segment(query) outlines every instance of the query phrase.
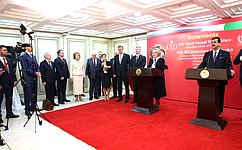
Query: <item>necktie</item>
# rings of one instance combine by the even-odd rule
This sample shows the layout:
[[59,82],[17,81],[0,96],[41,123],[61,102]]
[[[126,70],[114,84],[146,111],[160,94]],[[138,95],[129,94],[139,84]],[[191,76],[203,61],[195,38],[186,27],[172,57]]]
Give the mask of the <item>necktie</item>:
[[136,63],[137,63],[139,56],[136,55]]
[[5,68],[8,73],[9,71],[8,66],[5,58],[3,58]]
[[94,60],[94,65],[96,66],[97,65],[96,60],[95,58]]
[[50,61],[48,62],[51,69],[52,69],[52,65]]
[[121,65],[122,59],[122,54],[119,54],[119,61]]
[[216,56],[217,52],[215,50],[214,54],[213,61],[214,64],[217,56],[217,54]]

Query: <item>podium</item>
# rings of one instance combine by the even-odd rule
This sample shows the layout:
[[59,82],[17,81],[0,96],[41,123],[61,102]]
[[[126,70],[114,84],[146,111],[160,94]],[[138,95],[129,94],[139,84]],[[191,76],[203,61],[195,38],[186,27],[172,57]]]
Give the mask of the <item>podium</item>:
[[190,122],[192,124],[196,125],[210,128],[218,130],[223,130],[227,124],[227,121],[221,120],[223,119],[219,117],[219,90],[218,86],[220,81],[227,80],[227,74],[226,69],[205,69],[200,68],[196,69],[187,69],[185,78],[189,80],[197,80],[199,87],[198,105],[197,112],[197,117]]
[[163,72],[161,70],[154,68],[139,68],[135,69],[129,69],[128,72],[128,76],[133,77],[137,82],[137,105],[136,107],[131,110],[134,112],[136,112],[144,114],[152,114],[158,112],[159,110],[158,108],[154,107],[153,100],[153,78],[159,76],[163,76]]

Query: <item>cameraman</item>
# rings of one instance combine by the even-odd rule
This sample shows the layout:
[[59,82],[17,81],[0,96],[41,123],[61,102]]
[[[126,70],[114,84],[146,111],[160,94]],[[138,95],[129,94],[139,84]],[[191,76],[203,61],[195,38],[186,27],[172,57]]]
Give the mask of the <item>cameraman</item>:
[[37,62],[36,55],[35,57],[32,53],[32,48],[30,44],[25,44],[25,52],[21,55],[22,63],[22,67],[26,74],[25,80],[26,84],[23,85],[24,94],[25,112],[26,116],[30,117],[31,115],[30,111],[35,111],[37,108],[37,77],[40,77],[41,75],[39,66]]
[[[13,90],[13,86],[15,86],[16,82],[16,76],[13,72],[13,65],[9,59],[10,58],[6,58],[6,57],[8,53],[6,46],[0,45],[0,107],[3,99],[3,94],[5,94],[6,104],[6,109],[7,111],[6,118],[16,118],[20,116],[18,115],[13,114],[12,109],[12,102]],[[1,112],[1,106],[0,109],[0,123],[3,123]]]

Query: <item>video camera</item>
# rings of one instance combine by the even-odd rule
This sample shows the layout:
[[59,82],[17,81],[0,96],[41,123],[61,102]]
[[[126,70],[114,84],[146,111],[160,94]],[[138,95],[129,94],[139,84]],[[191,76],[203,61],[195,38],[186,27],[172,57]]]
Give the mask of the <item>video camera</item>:
[[14,47],[13,51],[14,49],[14,53],[20,53],[25,52],[25,48],[27,47],[31,47],[31,45],[26,43],[25,44],[18,42],[17,41],[17,45]]

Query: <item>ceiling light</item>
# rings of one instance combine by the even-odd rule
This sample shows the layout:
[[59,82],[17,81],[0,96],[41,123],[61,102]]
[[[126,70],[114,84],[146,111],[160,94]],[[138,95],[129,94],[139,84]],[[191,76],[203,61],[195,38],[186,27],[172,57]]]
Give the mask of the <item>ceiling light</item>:
[[75,11],[79,10],[92,4],[98,1],[99,0],[90,0],[86,1],[80,0],[67,0],[69,1],[61,0],[15,0],[15,3],[18,5],[26,7],[34,10],[38,12],[48,18],[59,18],[70,14]]
[[135,11],[134,16],[137,17],[141,16],[141,13],[140,12],[136,12]]

